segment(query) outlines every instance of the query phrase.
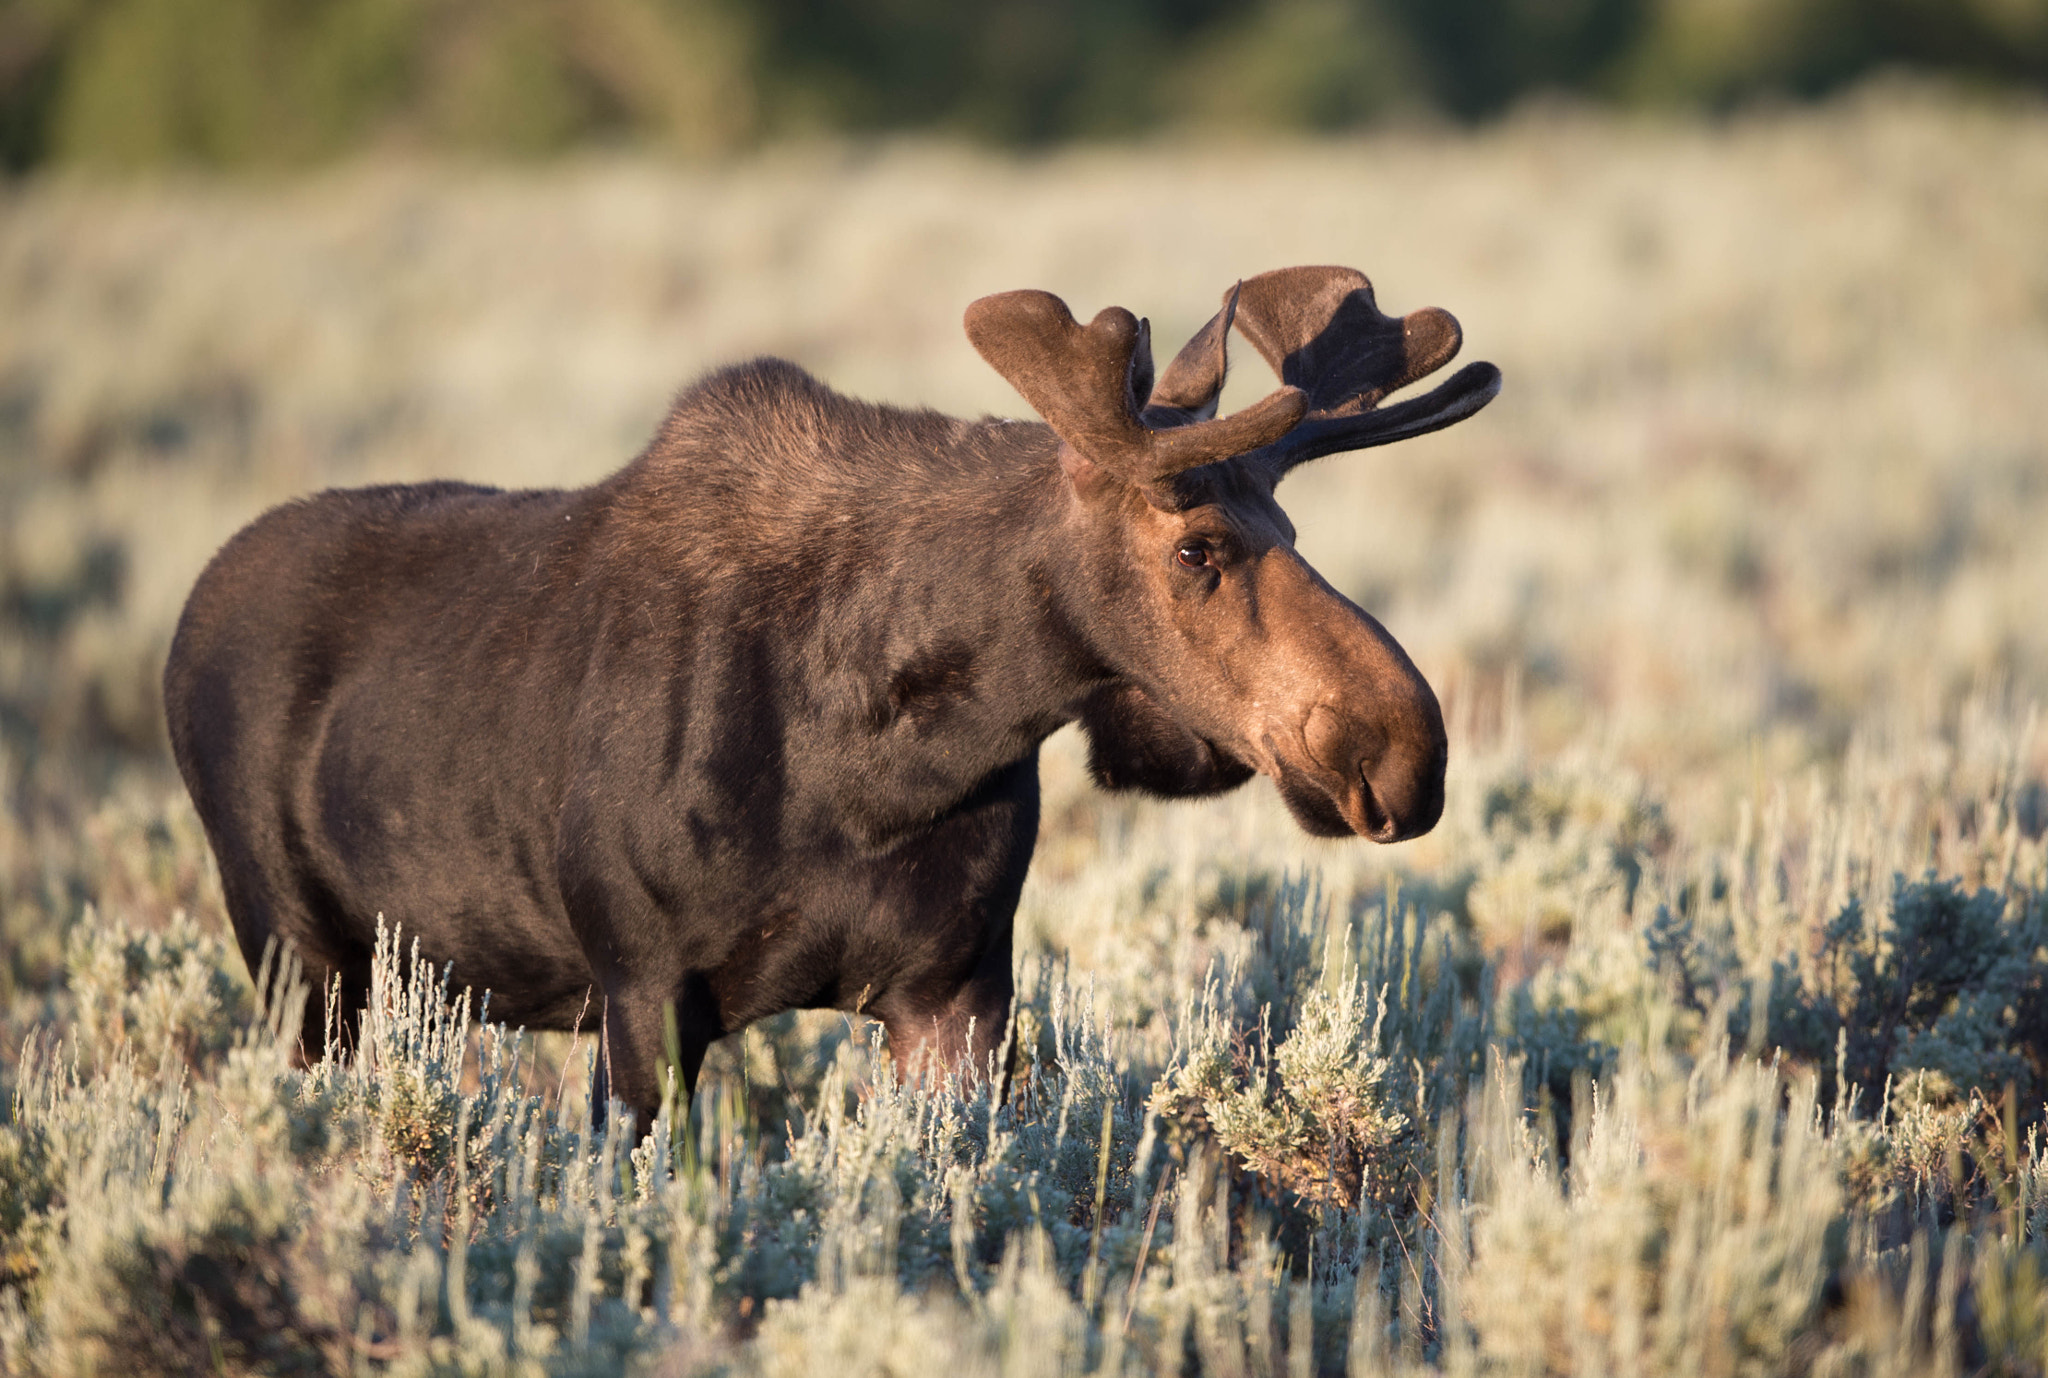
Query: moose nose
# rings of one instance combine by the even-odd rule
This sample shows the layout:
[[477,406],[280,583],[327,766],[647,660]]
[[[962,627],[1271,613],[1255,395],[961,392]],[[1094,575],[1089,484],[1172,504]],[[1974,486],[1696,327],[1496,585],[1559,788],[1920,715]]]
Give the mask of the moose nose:
[[1434,827],[1443,812],[1447,743],[1439,712],[1430,712],[1418,703],[1410,713],[1392,715],[1392,721],[1358,721],[1330,704],[1313,706],[1304,725],[1304,742],[1313,758],[1340,780],[1337,803],[1355,832],[1379,842],[1395,842],[1422,835]]
[[1361,767],[1361,782],[1368,801],[1376,801],[1384,818],[1381,831],[1373,834],[1377,840],[1388,842],[1407,840],[1428,833],[1440,819],[1444,808],[1444,787],[1448,755],[1446,738],[1440,728],[1433,736],[1424,732],[1418,740],[1399,744],[1375,763]]

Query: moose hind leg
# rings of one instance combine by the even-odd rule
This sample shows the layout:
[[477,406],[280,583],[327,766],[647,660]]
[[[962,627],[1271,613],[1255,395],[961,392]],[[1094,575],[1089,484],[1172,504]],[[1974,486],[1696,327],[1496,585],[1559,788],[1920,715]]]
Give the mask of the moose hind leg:
[[343,944],[314,944],[288,932],[281,933],[268,922],[236,926],[249,976],[263,987],[256,994],[266,1005],[289,998],[294,981],[302,988],[304,1001],[294,1058],[301,1067],[320,1063],[331,1045],[337,1055],[354,1052],[361,1034],[362,1018],[369,1004],[371,988],[371,955],[367,949],[339,950]]

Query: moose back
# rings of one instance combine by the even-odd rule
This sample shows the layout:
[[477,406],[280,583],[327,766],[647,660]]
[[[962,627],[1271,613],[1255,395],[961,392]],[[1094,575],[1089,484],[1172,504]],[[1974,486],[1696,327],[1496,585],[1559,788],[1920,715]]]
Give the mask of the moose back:
[[[163,681],[172,745],[216,855],[237,940],[253,968],[272,939],[296,949],[313,981],[338,984],[347,1017],[367,1002],[376,916],[387,915],[509,1022],[545,1029],[601,1017],[609,1091],[647,1123],[658,1106],[670,1015],[687,1087],[711,1041],[789,1007],[855,1008],[882,1020],[898,1067],[987,1070],[1009,1017],[1012,919],[1038,831],[1037,748],[1051,732],[1078,719],[1100,784],[1173,797],[1219,793],[1263,772],[1309,833],[1397,841],[1429,830],[1441,814],[1447,744],[1438,702],[1399,644],[1303,562],[1273,489],[1295,463],[1436,430],[1476,411],[1499,391],[1498,370],[1471,363],[1427,395],[1383,407],[1384,397],[1447,363],[1461,338],[1446,312],[1381,315],[1363,274],[1306,266],[1249,278],[1156,378],[1146,323],[1111,307],[1083,326],[1049,293],[1004,292],[967,308],[968,338],[1046,422],[953,419],[845,399],[786,362],[762,359],[717,373],[681,395],[647,450],[611,478],[583,490],[511,492],[449,482],[328,492],[274,509],[232,538],[201,575],[180,620]],[[1217,417],[1232,327],[1276,369],[1284,385],[1252,407]],[[317,1055],[325,1019],[314,1001],[304,1046]]]

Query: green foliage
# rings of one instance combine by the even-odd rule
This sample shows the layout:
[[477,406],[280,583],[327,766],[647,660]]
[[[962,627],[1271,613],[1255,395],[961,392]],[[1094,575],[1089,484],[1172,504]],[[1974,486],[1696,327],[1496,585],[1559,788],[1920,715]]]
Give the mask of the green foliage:
[[1882,65],[1910,65],[2017,84],[2048,82],[2048,9],[2033,0],[1936,8],[1906,0],[1599,0],[1540,6],[1493,0],[1122,0],[855,5],[843,0],[500,0],[19,0],[0,15],[0,164],[19,169],[50,159],[127,166],[173,162],[274,167],[386,144],[431,145],[526,156],[624,138],[706,152],[789,131],[927,129],[1013,144],[1120,135],[1162,127],[1344,129],[1393,111],[1432,108],[1463,118],[1493,115],[1531,92],[1562,91],[1643,103],[1719,103],[1765,91],[1824,92]]
[[38,1275],[58,1228],[51,1210],[58,1200],[60,1175],[51,1161],[47,1135],[11,1124],[0,1126],[0,1289],[21,1289]]
[[0,69],[0,154],[17,169],[49,158],[122,167],[169,163],[270,167],[303,163],[376,146],[432,146],[525,157],[626,135],[658,140],[687,151],[728,147],[754,128],[744,16],[692,0],[513,0],[502,4],[465,0],[32,0],[10,15],[21,52],[15,72]]
[[118,0],[95,7],[79,24],[76,50],[64,57],[65,77],[55,121],[56,155],[130,166],[185,160],[216,164],[256,164],[306,160],[330,155],[361,140],[404,87],[412,49],[420,39],[417,8],[396,0],[326,0],[313,4],[280,5],[262,0]]

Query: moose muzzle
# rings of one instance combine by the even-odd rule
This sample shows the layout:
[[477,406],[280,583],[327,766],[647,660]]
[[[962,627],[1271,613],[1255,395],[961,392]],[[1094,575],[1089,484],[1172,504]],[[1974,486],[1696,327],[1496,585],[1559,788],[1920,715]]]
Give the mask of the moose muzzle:
[[1330,800],[1352,832],[1382,843],[1406,840],[1428,832],[1440,818],[1443,808],[1447,750],[1439,708],[1424,684],[1427,702],[1404,705],[1403,710],[1388,715],[1385,704],[1372,705],[1381,710],[1373,719],[1357,720],[1339,707],[1321,703],[1311,709],[1303,734],[1310,754],[1331,778]]
[[1371,616],[1334,591],[1290,551],[1270,572],[1281,576],[1267,591],[1293,606],[1282,621],[1297,628],[1276,660],[1294,692],[1281,694],[1278,718],[1264,734],[1280,794],[1306,830],[1321,836],[1359,835],[1381,843],[1401,841],[1427,833],[1442,816],[1448,749],[1441,710],[1433,691],[1399,644]]

